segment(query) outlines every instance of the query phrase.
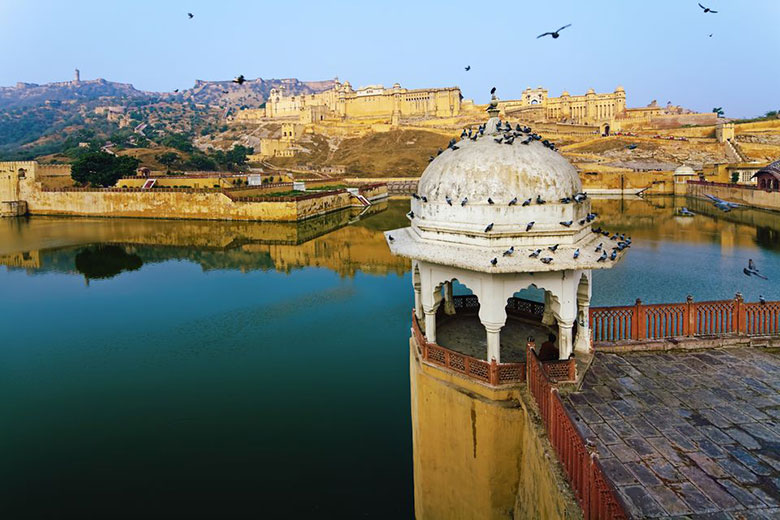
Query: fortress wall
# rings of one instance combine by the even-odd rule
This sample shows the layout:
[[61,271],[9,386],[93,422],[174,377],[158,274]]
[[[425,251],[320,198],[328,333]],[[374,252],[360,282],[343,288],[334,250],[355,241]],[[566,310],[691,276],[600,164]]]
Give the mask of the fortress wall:
[[711,195],[730,202],[734,202],[758,208],[776,211],[780,211],[780,192],[769,192],[762,190],[745,187],[725,186],[711,184],[707,185],[688,183],[686,185],[686,192],[687,196],[708,200],[706,195]]
[[35,215],[64,215],[186,219],[281,221],[294,221],[320,215],[351,206],[351,197],[349,193],[338,193],[302,199],[244,201],[234,201],[221,192],[144,191],[140,192],[100,191],[44,191],[38,185],[28,186],[19,194],[27,203],[29,213]]

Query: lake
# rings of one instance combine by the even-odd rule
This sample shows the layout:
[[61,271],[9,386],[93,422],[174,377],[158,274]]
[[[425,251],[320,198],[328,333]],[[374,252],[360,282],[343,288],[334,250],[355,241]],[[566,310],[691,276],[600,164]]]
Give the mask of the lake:
[[[381,231],[407,225],[408,200],[392,200],[374,214],[339,213],[297,224],[36,217],[0,220],[0,393],[5,396],[0,405],[0,518],[236,518],[322,516],[393,518],[413,517],[413,489],[408,340],[413,295],[408,261],[390,255]],[[705,202],[661,197],[592,201],[602,227],[632,236],[634,246],[614,269],[594,272],[593,306],[682,301],[690,293],[698,300],[729,299],[739,290],[748,301],[780,298],[780,215],[746,208],[723,213]],[[742,274],[751,257],[769,282]],[[695,211],[696,217],[675,217],[675,203]]]

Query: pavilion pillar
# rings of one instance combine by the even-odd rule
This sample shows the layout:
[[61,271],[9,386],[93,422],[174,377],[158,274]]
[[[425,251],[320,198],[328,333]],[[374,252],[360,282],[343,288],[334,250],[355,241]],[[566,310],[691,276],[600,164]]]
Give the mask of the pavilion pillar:
[[553,300],[552,294],[546,290],[544,292],[544,309],[542,319],[542,324],[549,326],[552,326],[555,322],[555,318],[554,313],[552,308]]
[[568,321],[558,320],[558,338],[559,360],[568,360],[572,353],[573,348],[572,335],[572,331],[574,320]]
[[583,276],[579,284],[577,291],[577,306],[578,310],[577,319],[577,335],[575,341],[575,351],[586,353],[590,352],[591,348],[591,332],[589,328],[589,310],[591,295],[590,280]]
[[422,304],[421,283],[417,281],[413,283],[414,291],[414,303],[415,315],[418,320],[423,320],[424,313]]
[[500,331],[504,324],[505,323],[490,323],[482,322],[486,330],[487,338],[487,361],[491,361],[495,359],[497,363],[501,363],[500,348]]
[[436,312],[438,305],[434,307],[424,306],[425,322],[425,335],[428,343],[436,343]]
[[456,310],[454,305],[452,281],[448,281],[444,283],[444,313],[448,315],[456,315]]

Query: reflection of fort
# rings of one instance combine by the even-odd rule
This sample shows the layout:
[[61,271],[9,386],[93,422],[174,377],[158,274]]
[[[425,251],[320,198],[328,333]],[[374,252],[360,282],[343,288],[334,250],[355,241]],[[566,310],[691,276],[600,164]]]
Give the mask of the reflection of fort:
[[[74,257],[86,246],[97,244],[122,245],[128,253],[137,254],[146,264],[184,258],[200,265],[205,269],[235,269],[243,271],[272,269],[285,272],[309,266],[329,268],[343,276],[352,276],[359,271],[375,274],[403,273],[409,270],[408,262],[390,255],[381,232],[360,221],[355,225],[347,225],[358,218],[354,209],[329,214],[297,223],[269,223],[120,219],[67,219],[43,217],[0,221],[0,265],[35,270],[74,271]],[[387,208],[387,202],[373,205],[360,219],[403,217],[403,204],[384,215],[377,214]]]

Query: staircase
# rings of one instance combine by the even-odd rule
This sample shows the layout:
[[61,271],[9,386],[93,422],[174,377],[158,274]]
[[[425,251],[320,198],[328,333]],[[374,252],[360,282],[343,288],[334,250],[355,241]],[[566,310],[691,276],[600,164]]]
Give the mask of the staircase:
[[737,142],[733,139],[729,139],[725,141],[725,148],[726,156],[730,163],[747,162],[751,162],[750,158],[746,155]]

